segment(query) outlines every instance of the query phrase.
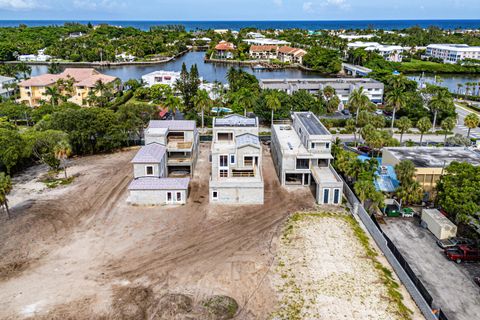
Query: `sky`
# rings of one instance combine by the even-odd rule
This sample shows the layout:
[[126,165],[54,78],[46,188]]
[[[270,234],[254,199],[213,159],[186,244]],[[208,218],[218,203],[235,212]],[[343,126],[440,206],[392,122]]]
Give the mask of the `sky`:
[[0,0],[0,20],[153,20],[157,21],[168,20],[345,20],[432,19],[480,19],[480,0]]

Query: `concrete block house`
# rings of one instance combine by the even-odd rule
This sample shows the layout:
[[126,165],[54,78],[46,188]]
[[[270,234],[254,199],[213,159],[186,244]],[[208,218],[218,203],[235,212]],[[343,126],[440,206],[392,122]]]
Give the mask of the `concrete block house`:
[[227,204],[263,204],[264,200],[264,183],[262,173],[262,149],[258,135],[258,118],[249,118],[238,115],[231,115],[223,118],[214,118],[213,123],[213,138],[211,150],[211,176],[209,185],[210,193],[210,203]]
[[295,112],[292,116],[292,124],[274,124],[272,130],[272,147],[271,145],[272,158],[280,181],[283,186],[296,186],[311,187],[315,195],[316,200],[318,204],[327,204],[338,205],[342,203],[343,186],[343,182],[335,170],[331,167],[330,162],[333,158],[331,154],[332,140],[332,136],[315,115],[310,112]]

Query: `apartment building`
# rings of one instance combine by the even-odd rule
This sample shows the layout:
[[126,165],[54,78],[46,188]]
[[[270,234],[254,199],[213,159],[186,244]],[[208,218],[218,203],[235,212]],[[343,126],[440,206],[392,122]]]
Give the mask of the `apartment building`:
[[199,148],[199,135],[195,121],[183,120],[152,120],[144,133],[145,137],[145,145],[156,143],[166,147],[166,171],[168,176],[192,176],[194,171],[198,156]]
[[271,89],[283,91],[288,94],[292,94],[297,91],[301,90],[305,90],[310,93],[315,95],[321,90],[328,86],[333,87],[335,90],[337,95],[343,104],[347,103],[353,90],[363,87],[365,93],[373,103],[383,103],[384,88],[384,84],[375,80],[367,78],[313,78],[311,79],[261,79],[259,84],[262,89]]
[[330,166],[330,162],[333,158],[331,154],[332,140],[332,136],[315,115],[310,112],[296,112],[292,114],[292,124],[274,124],[272,128],[272,144],[271,146],[272,158],[280,181],[283,186],[296,186],[311,187],[314,191],[315,196],[318,204],[327,204],[338,205],[342,203],[343,186],[343,182],[334,169]]
[[262,60],[270,60],[275,59],[279,60],[284,63],[291,63],[302,64],[303,58],[307,53],[304,49],[294,48],[287,46],[281,46],[281,47],[273,45],[252,45],[249,50],[249,54],[251,58]]
[[209,185],[210,197],[210,203],[227,204],[263,204],[264,200],[264,183],[262,173],[262,149],[258,135],[258,118],[249,118],[238,115],[231,115],[223,118],[214,118],[213,123],[213,138],[211,150],[211,176]]
[[[101,82],[105,84],[111,84],[119,78],[102,74],[92,68],[66,68],[61,74],[45,74],[38,76],[32,77],[19,83],[20,99],[19,97],[18,102],[26,104],[32,107],[40,105],[41,101],[47,101],[51,98],[47,93],[47,88],[55,86],[59,89],[61,95],[70,96],[68,101],[83,106],[88,106],[87,98],[93,93],[98,96],[102,94],[101,92],[95,92],[94,89],[97,83]],[[68,82],[73,82],[71,89],[59,84],[62,80]],[[119,89],[114,87],[115,90]]]
[[15,91],[14,85],[16,82],[16,78],[10,77],[0,76],[0,97],[4,98],[5,99],[9,98]]
[[465,44],[432,44],[427,46],[427,48],[425,56],[433,58],[442,59],[444,63],[449,63],[454,64],[458,62],[463,60],[468,59],[480,60],[480,47],[471,47]]
[[142,147],[131,161],[133,168],[134,178],[128,188],[130,194],[127,200],[128,203],[136,205],[164,205],[185,204],[188,197],[188,192],[189,178],[168,178],[168,167],[167,148],[159,143],[153,142]]

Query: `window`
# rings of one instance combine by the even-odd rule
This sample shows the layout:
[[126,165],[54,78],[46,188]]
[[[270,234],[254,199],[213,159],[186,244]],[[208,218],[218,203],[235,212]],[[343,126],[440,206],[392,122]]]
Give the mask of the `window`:
[[220,173],[220,177],[223,178],[227,178],[228,176],[228,170],[221,169],[219,173]]
[[218,192],[217,191],[213,191],[212,194],[212,199],[214,200],[218,200]]
[[148,176],[152,176],[154,174],[154,170],[153,166],[146,166],[146,175]]
[[326,149],[330,149],[330,143],[326,143],[326,146],[325,144]]
[[339,204],[340,202],[340,190],[338,189],[334,189],[334,196],[333,203],[335,204]]
[[181,192],[177,192],[176,195],[176,200],[177,202],[181,202],[182,200],[182,196]]
[[225,133],[219,132],[217,135],[217,140],[220,141],[232,141],[233,139],[233,134],[231,133]]
[[316,145],[315,143],[311,143],[311,149],[315,149]]
[[249,167],[253,166],[253,157],[251,156],[244,156],[244,165],[245,167]]
[[232,154],[230,156],[230,164],[235,164],[236,158],[235,160],[235,156],[236,155]]
[[329,193],[330,189],[323,189],[323,204],[328,204],[329,202]]
[[172,197],[172,192],[167,192],[167,203],[171,203],[173,198]]
[[219,167],[228,167],[228,156],[226,155],[220,155],[219,158]]
[[309,165],[310,163],[309,159],[296,159],[296,169],[309,169]]

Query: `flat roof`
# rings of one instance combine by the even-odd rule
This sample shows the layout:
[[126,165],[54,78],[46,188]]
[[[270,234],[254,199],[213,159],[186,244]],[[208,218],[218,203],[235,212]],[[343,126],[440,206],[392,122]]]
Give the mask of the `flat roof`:
[[384,148],[388,151],[393,154],[394,157],[401,161],[404,160],[411,160],[417,168],[440,168],[448,165],[452,162],[466,162],[476,166],[480,166],[480,153],[464,147],[398,147],[394,148]]
[[320,121],[313,113],[309,112],[295,112],[293,117],[297,117],[307,130],[310,135],[331,135],[331,134],[323,125]]
[[314,178],[317,177],[320,181],[318,182],[325,183],[332,183],[341,182],[329,167],[323,167],[313,166],[312,171]]
[[278,125],[274,124],[272,129],[274,130],[280,144],[280,148],[282,149],[283,153],[302,154],[308,155],[309,153],[307,149],[303,145],[297,133],[291,125]]

